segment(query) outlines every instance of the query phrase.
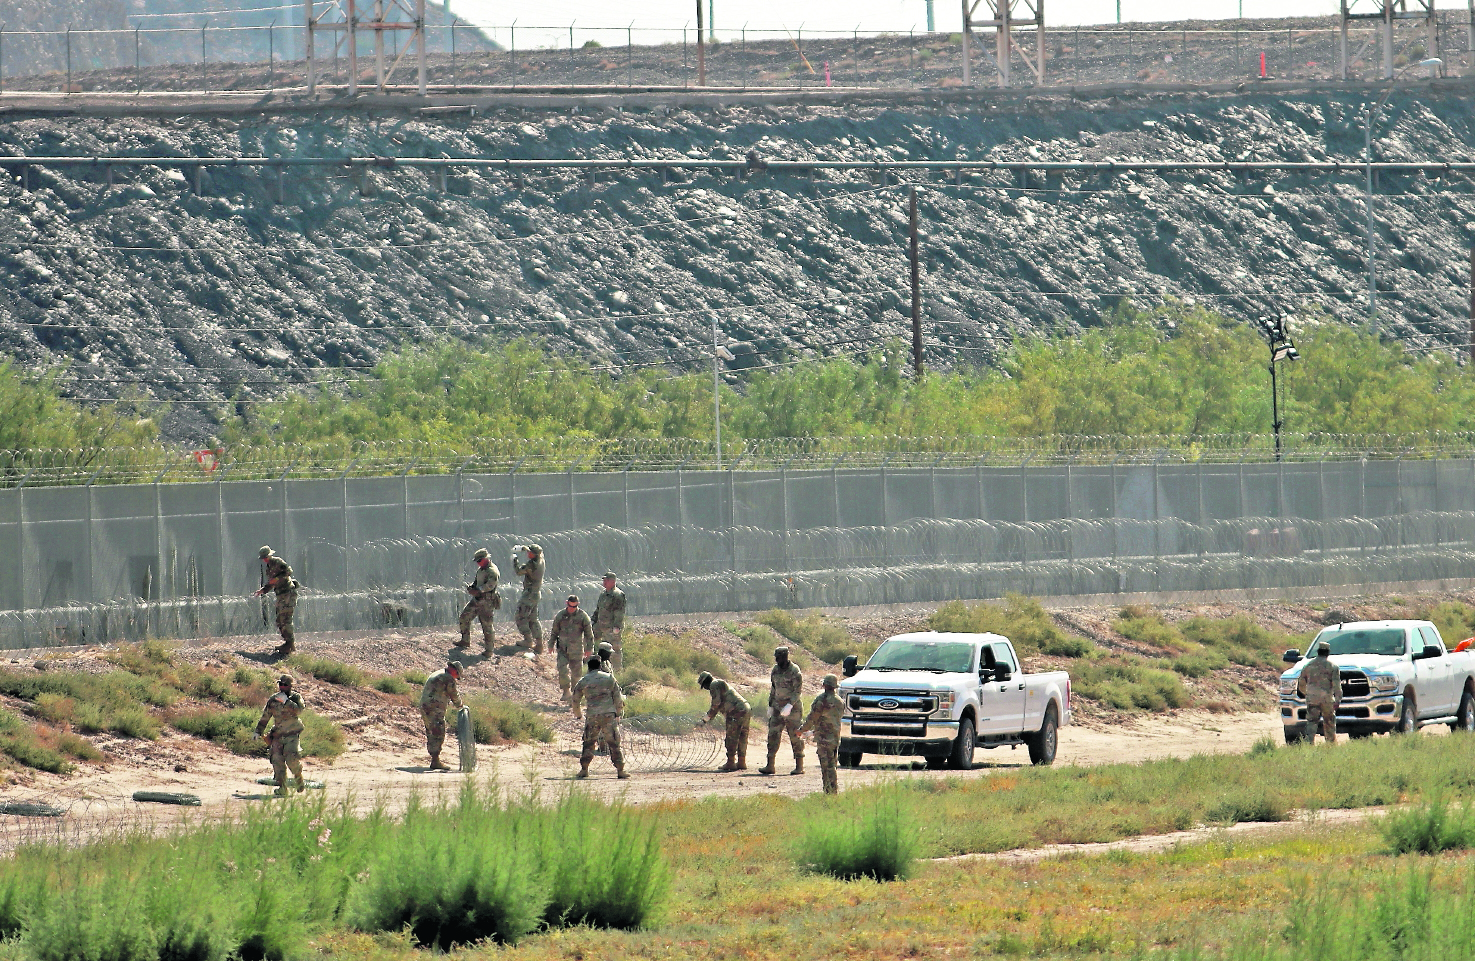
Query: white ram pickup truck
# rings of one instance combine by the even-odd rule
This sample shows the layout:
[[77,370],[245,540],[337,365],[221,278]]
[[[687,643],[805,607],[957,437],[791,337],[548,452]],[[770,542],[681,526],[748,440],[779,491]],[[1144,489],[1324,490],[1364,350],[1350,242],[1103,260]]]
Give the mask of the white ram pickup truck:
[[975,747],[1028,746],[1032,764],[1048,765],[1055,759],[1059,729],[1071,720],[1070,680],[1066,671],[1025,675],[1010,640],[997,634],[919,632],[894,636],[882,643],[862,668],[854,656],[845,658],[840,694],[846,706],[841,720],[840,765],[855,768],[864,754],[925,757],[928,768],[971,769]]
[[[1342,698],[1337,710],[1337,730],[1356,738],[1389,731],[1411,732],[1426,724],[1447,723],[1454,730],[1475,731],[1475,651],[1449,651],[1433,623],[1414,619],[1344,623],[1323,629],[1308,648],[1312,655],[1321,641],[1330,643],[1330,658],[1340,669]],[[1299,650],[1287,650],[1282,659],[1293,666],[1280,676],[1279,705],[1286,743],[1295,743],[1308,737],[1305,723],[1306,701],[1296,690],[1305,660]]]

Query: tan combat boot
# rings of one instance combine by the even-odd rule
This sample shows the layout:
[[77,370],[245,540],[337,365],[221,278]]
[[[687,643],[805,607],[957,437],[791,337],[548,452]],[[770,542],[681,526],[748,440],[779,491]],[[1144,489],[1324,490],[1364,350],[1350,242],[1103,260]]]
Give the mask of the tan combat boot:
[[450,770],[448,766],[443,764],[440,760],[440,755],[437,753],[429,755],[431,762],[429,766],[429,770],[434,771],[446,771]]
[[470,645],[470,641],[469,634],[463,634],[459,640],[453,645],[459,649],[467,649]]
[[759,768],[756,772],[765,775],[772,775],[776,773],[775,769],[776,751],[769,753],[767,762],[764,766]]
[[804,763],[803,756],[801,755],[795,757],[795,767],[791,774],[794,775],[802,775],[804,772]]
[[746,761],[746,753],[747,745],[745,743],[739,746],[737,757],[737,762],[734,770],[744,771],[747,770]]
[[588,764],[583,764],[574,776],[577,779],[584,779],[588,777],[589,773]]
[[617,775],[617,779],[624,780],[629,779],[630,775],[624,770],[623,766],[616,767]]
[[737,770],[737,767],[734,754],[729,752],[725,764],[716,769],[720,772],[729,772]]

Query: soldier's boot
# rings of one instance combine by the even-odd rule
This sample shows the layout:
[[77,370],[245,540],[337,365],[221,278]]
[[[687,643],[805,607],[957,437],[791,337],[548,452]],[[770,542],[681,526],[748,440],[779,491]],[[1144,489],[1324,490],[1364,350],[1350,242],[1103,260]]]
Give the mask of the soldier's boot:
[[586,779],[589,775],[589,771],[588,764],[581,762],[581,766],[578,772],[573,776],[577,779]]
[[470,639],[469,632],[464,632],[454,646],[459,649],[466,649],[470,647]]
[[623,765],[621,765],[616,767],[617,775],[617,779],[624,780],[629,779],[630,775],[624,769]]
[[273,652],[273,656],[277,658],[284,658],[290,656],[295,650],[295,637],[292,633],[283,634],[283,642]]
[[287,790],[286,786],[287,780],[284,776],[283,778],[278,779],[276,788],[273,793],[275,797],[287,797]]
[[482,652],[484,657],[492,657],[494,653],[495,636],[489,632],[484,632],[483,643],[483,650]]
[[737,762],[734,770],[742,771],[747,770],[746,759],[747,744],[743,743],[738,747]]
[[804,765],[803,754],[795,756],[795,767],[791,774],[794,775],[802,775],[804,772]]
[[435,753],[430,755],[431,762],[428,769],[434,771],[450,771],[449,767],[441,762],[439,753]]
[[728,752],[725,764],[717,769],[720,772],[731,772],[737,770],[735,758],[735,752]]
[[770,749],[768,753],[768,758],[767,762],[764,766],[757,769],[757,773],[765,775],[772,775],[776,773],[775,766],[777,749]]

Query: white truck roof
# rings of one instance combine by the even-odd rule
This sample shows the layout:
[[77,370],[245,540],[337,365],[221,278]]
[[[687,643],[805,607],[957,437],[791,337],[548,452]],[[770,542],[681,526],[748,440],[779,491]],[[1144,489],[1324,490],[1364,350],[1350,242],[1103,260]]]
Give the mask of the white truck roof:
[[993,633],[938,632],[934,631],[903,633],[892,636],[886,640],[919,641],[931,642],[946,641],[960,641],[974,643],[984,640],[995,641],[1009,641],[1007,637]]
[[1425,620],[1401,619],[1398,620],[1358,621],[1335,625],[1328,625],[1324,630],[1335,630],[1351,628],[1365,629],[1370,627],[1379,628],[1408,628],[1428,626],[1433,626],[1432,622]]

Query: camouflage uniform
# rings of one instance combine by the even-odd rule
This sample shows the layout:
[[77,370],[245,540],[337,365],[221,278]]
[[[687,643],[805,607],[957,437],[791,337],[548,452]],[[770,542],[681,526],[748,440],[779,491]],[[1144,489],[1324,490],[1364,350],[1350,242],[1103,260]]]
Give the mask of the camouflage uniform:
[[617,587],[610,590],[602,591],[598,597],[593,620],[594,640],[599,641],[607,641],[613,649],[611,662],[615,670],[622,670],[622,633],[626,610],[626,595]]
[[1319,726],[1328,741],[1336,743],[1336,708],[1341,698],[1340,669],[1325,655],[1320,654],[1304,666],[1299,677],[1298,688],[1307,698],[1306,719],[1306,729],[1310,740],[1314,740]]
[[567,700],[571,685],[577,678],[578,666],[584,663],[586,650],[593,647],[593,632],[591,619],[587,613],[581,609],[570,612],[566,607],[553,617],[550,627],[550,637],[552,649],[555,654],[559,684],[563,696]]
[[833,674],[825,676],[823,692],[811,703],[809,715],[800,730],[801,735],[813,730],[817,757],[820,765],[823,792],[833,794],[838,792],[837,758],[843,702],[837,692],[838,680]]
[[449,668],[433,673],[425,683],[419,703],[426,730],[428,752],[432,758],[432,767],[437,763],[445,738],[447,705],[454,704],[458,709],[463,705],[458,693],[456,678],[452,677]]
[[473,581],[467,589],[471,597],[460,614],[459,623],[461,639],[457,646],[465,648],[470,646],[470,630],[473,619],[479,620],[483,636],[483,653],[489,656],[493,653],[494,637],[493,614],[500,606],[500,597],[497,592],[500,576],[499,570],[495,564],[489,563],[484,567],[479,566]]
[[620,778],[626,778],[618,728],[618,718],[624,707],[624,696],[613,675],[601,669],[589,671],[572,689],[571,701],[574,711],[578,713],[580,701],[587,696],[588,702],[584,725],[579,777],[586,777],[589,765],[594,755],[596,742],[602,742],[607,745],[610,757]]
[[255,730],[260,737],[270,723],[272,727],[270,734],[266,735],[273,774],[279,793],[286,793],[286,773],[289,768],[300,791],[304,786],[300,755],[300,735],[305,727],[299,716],[306,706],[299,693],[279,691],[268,699]]
[[524,643],[529,644],[537,654],[543,653],[543,634],[541,625],[538,620],[538,610],[546,564],[544,556],[540,552],[536,554],[530,553],[528,561],[524,564],[514,556],[513,563],[514,574],[523,578],[523,590],[518,602],[515,614],[515,624],[522,636]]
[[727,763],[722,770],[746,770],[746,752],[750,728],[750,704],[724,679],[712,679],[709,686],[711,701],[708,718],[722,712],[725,718],[725,732],[724,745],[727,757]]
[[295,649],[295,635],[292,624],[299,585],[293,576],[292,568],[280,557],[272,553],[263,558],[266,579],[264,589],[275,593],[275,625],[284,642],[277,650],[284,656],[291,654]]
[[[791,660],[783,666],[775,665],[771,672],[771,682],[769,705],[766,773],[773,773],[776,757],[784,732],[788,732],[796,766],[794,773],[803,773],[803,742],[799,735],[803,715],[801,698],[802,688],[802,675],[798,667]],[[792,707],[787,716],[782,715],[782,709],[786,706]]]

